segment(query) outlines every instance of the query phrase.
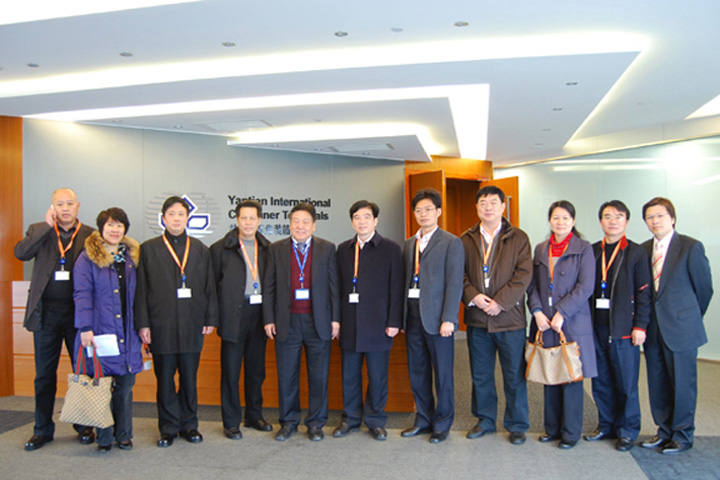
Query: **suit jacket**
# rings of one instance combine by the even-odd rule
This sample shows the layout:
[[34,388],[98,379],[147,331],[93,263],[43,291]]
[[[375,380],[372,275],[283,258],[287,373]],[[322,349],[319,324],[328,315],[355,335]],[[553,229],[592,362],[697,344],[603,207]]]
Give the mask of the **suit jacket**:
[[[237,342],[241,332],[253,326],[240,324],[241,316],[245,298],[247,271],[245,259],[239,243],[237,227],[226,234],[226,236],[213,244],[210,249],[217,290],[219,313],[219,321],[218,334],[222,339],[233,343]],[[258,280],[261,281],[266,268],[267,252],[270,242],[258,232],[255,237],[258,244]]]
[[[29,225],[25,238],[16,244],[14,251],[15,257],[22,261],[35,260],[33,267],[32,279],[29,291],[24,321],[24,327],[30,331],[39,331],[42,327],[42,304],[41,299],[60,256],[58,246],[57,235],[53,227],[49,226],[44,222]],[[83,249],[86,240],[94,230],[92,227],[82,224],[76,236],[72,247],[66,255],[72,255],[74,259],[78,258]]]
[[[311,299],[313,311],[313,319],[318,336],[324,340],[330,340],[332,335],[331,322],[340,322],[339,287],[338,283],[335,245],[329,241],[313,236],[312,240],[311,291]],[[290,237],[269,245],[267,266],[263,281],[263,319],[265,325],[275,324],[278,341],[286,341],[289,331],[292,292],[290,284],[290,260],[295,261],[292,251],[292,241]]]
[[[458,314],[463,291],[464,254],[462,241],[456,236],[439,228],[433,234],[427,246],[421,255],[419,279],[420,295],[419,303],[421,319],[426,332],[433,335],[439,335],[441,323],[446,322],[454,323],[456,332],[459,326]],[[405,242],[404,249],[406,276],[405,299],[414,274],[414,261],[416,237],[412,236]],[[405,326],[407,321],[407,301],[405,303]]]
[[[657,291],[653,287],[651,322],[657,325],[665,343],[670,350],[678,352],[697,348],[708,342],[703,322],[703,317],[709,305],[713,292],[710,266],[702,243],[690,237],[674,232],[668,247]],[[653,238],[642,244],[649,254],[649,261],[652,262],[653,252]],[[648,342],[657,342],[654,329],[649,329],[648,334]]]
[[340,348],[356,352],[372,352],[389,350],[394,340],[385,333],[387,327],[401,328],[404,301],[403,296],[405,284],[402,253],[399,245],[376,232],[360,252],[359,258],[357,290],[361,302],[357,304],[349,304],[349,295],[352,291],[353,284],[356,236],[338,245],[337,258],[341,288],[341,316],[342,324],[340,338]]

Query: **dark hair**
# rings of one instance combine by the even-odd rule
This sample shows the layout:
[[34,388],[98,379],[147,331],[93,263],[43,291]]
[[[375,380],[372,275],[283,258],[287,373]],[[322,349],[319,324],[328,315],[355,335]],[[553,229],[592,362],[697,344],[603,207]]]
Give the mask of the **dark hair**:
[[370,208],[372,212],[373,218],[377,218],[379,214],[379,209],[378,205],[372,202],[365,200],[359,200],[354,203],[350,208],[349,213],[352,220],[354,213],[363,208]]
[[672,203],[669,199],[662,197],[655,197],[649,201],[642,207],[642,211],[643,219],[645,219],[646,214],[646,210],[654,206],[661,206],[665,207],[668,213],[673,220],[673,224],[675,223],[676,217],[674,205]]
[[[566,210],[574,220],[576,216],[575,208],[572,203],[566,200],[560,200],[551,204],[551,205],[548,211],[548,220],[550,220],[552,216],[553,211],[557,208],[561,208]],[[572,227],[572,233],[579,238],[582,238],[582,236],[575,226]]]
[[129,229],[130,223],[128,219],[127,215],[124,210],[116,207],[112,207],[102,211],[97,215],[96,224],[102,237],[102,232],[105,225],[110,219],[117,221],[123,224],[125,228],[125,235]]
[[289,219],[292,219],[293,214],[298,211],[305,211],[309,213],[312,217],[313,223],[315,223],[316,219],[316,212],[315,207],[311,204],[306,202],[302,202],[293,206],[289,214]]
[[254,199],[247,199],[236,205],[235,214],[236,218],[239,216],[241,208],[255,208],[257,212],[257,216],[261,218],[262,212],[262,206],[260,202]]
[[167,210],[174,205],[180,203],[186,211],[189,216],[190,208],[186,200],[178,196],[171,196],[165,200],[162,206],[162,215],[164,216]]
[[505,202],[505,195],[503,191],[497,186],[490,185],[480,188],[476,195],[476,204],[480,198],[492,195],[498,195],[499,198],[502,204]]
[[627,220],[631,219],[630,218],[630,212],[628,208],[622,201],[616,200],[612,200],[602,204],[598,212],[598,219],[602,220],[602,216],[605,209],[610,207],[614,208],[620,212],[625,214]]
[[436,208],[441,208],[442,204],[441,196],[439,192],[435,189],[431,188],[426,188],[418,191],[415,195],[412,200],[412,208],[414,209],[421,200],[428,199],[432,201]]

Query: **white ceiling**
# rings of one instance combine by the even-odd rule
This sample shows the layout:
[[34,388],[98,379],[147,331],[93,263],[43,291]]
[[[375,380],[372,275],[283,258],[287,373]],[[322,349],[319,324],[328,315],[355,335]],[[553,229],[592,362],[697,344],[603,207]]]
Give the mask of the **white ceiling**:
[[[235,0],[206,0],[191,3],[0,25],[0,115],[51,118],[50,113],[94,110],[87,123],[222,135],[237,124],[264,122],[269,137],[252,146],[396,160],[428,160],[430,154],[492,160],[496,166],[720,133],[719,117],[684,118],[720,94],[719,1],[711,0],[668,1],[608,0],[598,2],[517,0],[500,2],[479,0],[338,2],[333,0],[251,2]],[[133,110],[104,111],[99,109],[181,103],[169,113],[151,115]],[[285,140],[273,137],[288,127],[312,127],[306,137]],[[299,94],[353,92],[343,100],[298,99]],[[476,97],[452,88],[475,85],[490,95]],[[350,125],[354,135],[328,133],[327,128]],[[39,12],[47,2],[24,0]],[[147,80],[152,70],[164,74],[159,80]],[[362,134],[365,126],[380,124],[380,129]],[[414,94],[422,87],[433,87],[428,94]],[[244,137],[230,143],[248,145]],[[598,41],[593,46],[584,43],[589,37]]]

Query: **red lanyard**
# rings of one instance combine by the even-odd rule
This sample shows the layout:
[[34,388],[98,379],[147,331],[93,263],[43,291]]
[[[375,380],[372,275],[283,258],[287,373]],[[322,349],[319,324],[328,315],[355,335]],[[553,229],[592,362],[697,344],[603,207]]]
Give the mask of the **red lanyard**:
[[[602,281],[602,285],[607,285],[606,281],[607,279],[607,275],[620,249],[622,239],[618,242],[612,254],[608,264],[606,266],[605,246],[606,242],[604,237],[602,243],[602,252],[601,254],[602,258],[601,263]],[[601,287],[604,289],[605,287]]]
[[58,243],[58,247],[61,257],[61,266],[65,267],[64,266],[65,262],[65,253],[71,249],[73,245],[75,238],[79,232],[81,226],[81,222],[77,219],[77,224],[75,228],[75,231],[71,237],[70,241],[67,246],[68,247],[63,247],[62,242],[60,238],[60,234],[57,223],[56,221],[54,226],[57,237]]
[[481,232],[481,244],[483,256],[483,271],[487,274],[489,270],[489,258],[492,251],[494,237],[488,244],[487,251],[485,248],[485,239]]
[[251,262],[243,242],[242,237],[238,236],[241,249],[245,259],[247,265],[250,270],[251,274],[254,283],[254,287],[257,291],[258,285],[257,279],[258,277],[258,243],[256,238],[254,241],[254,260],[255,261]]
[[190,243],[189,236],[186,237],[186,245],[183,257],[182,265],[180,262],[174,250],[164,234],[163,235],[163,240],[173,259],[179,268],[181,273],[183,285],[184,287],[186,280],[186,276],[184,271],[187,263],[190,247]]

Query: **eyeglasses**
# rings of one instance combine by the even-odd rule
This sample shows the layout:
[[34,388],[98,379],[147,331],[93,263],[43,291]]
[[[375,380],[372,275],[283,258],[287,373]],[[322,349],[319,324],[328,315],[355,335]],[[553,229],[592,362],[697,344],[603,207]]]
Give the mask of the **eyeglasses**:
[[438,208],[434,207],[428,207],[424,208],[416,208],[413,212],[417,215],[422,215],[420,214],[425,213],[429,214],[436,210]]
[[655,220],[660,220],[660,221],[669,216],[668,214],[657,214],[653,215],[648,215],[644,218],[646,222],[651,222]]

